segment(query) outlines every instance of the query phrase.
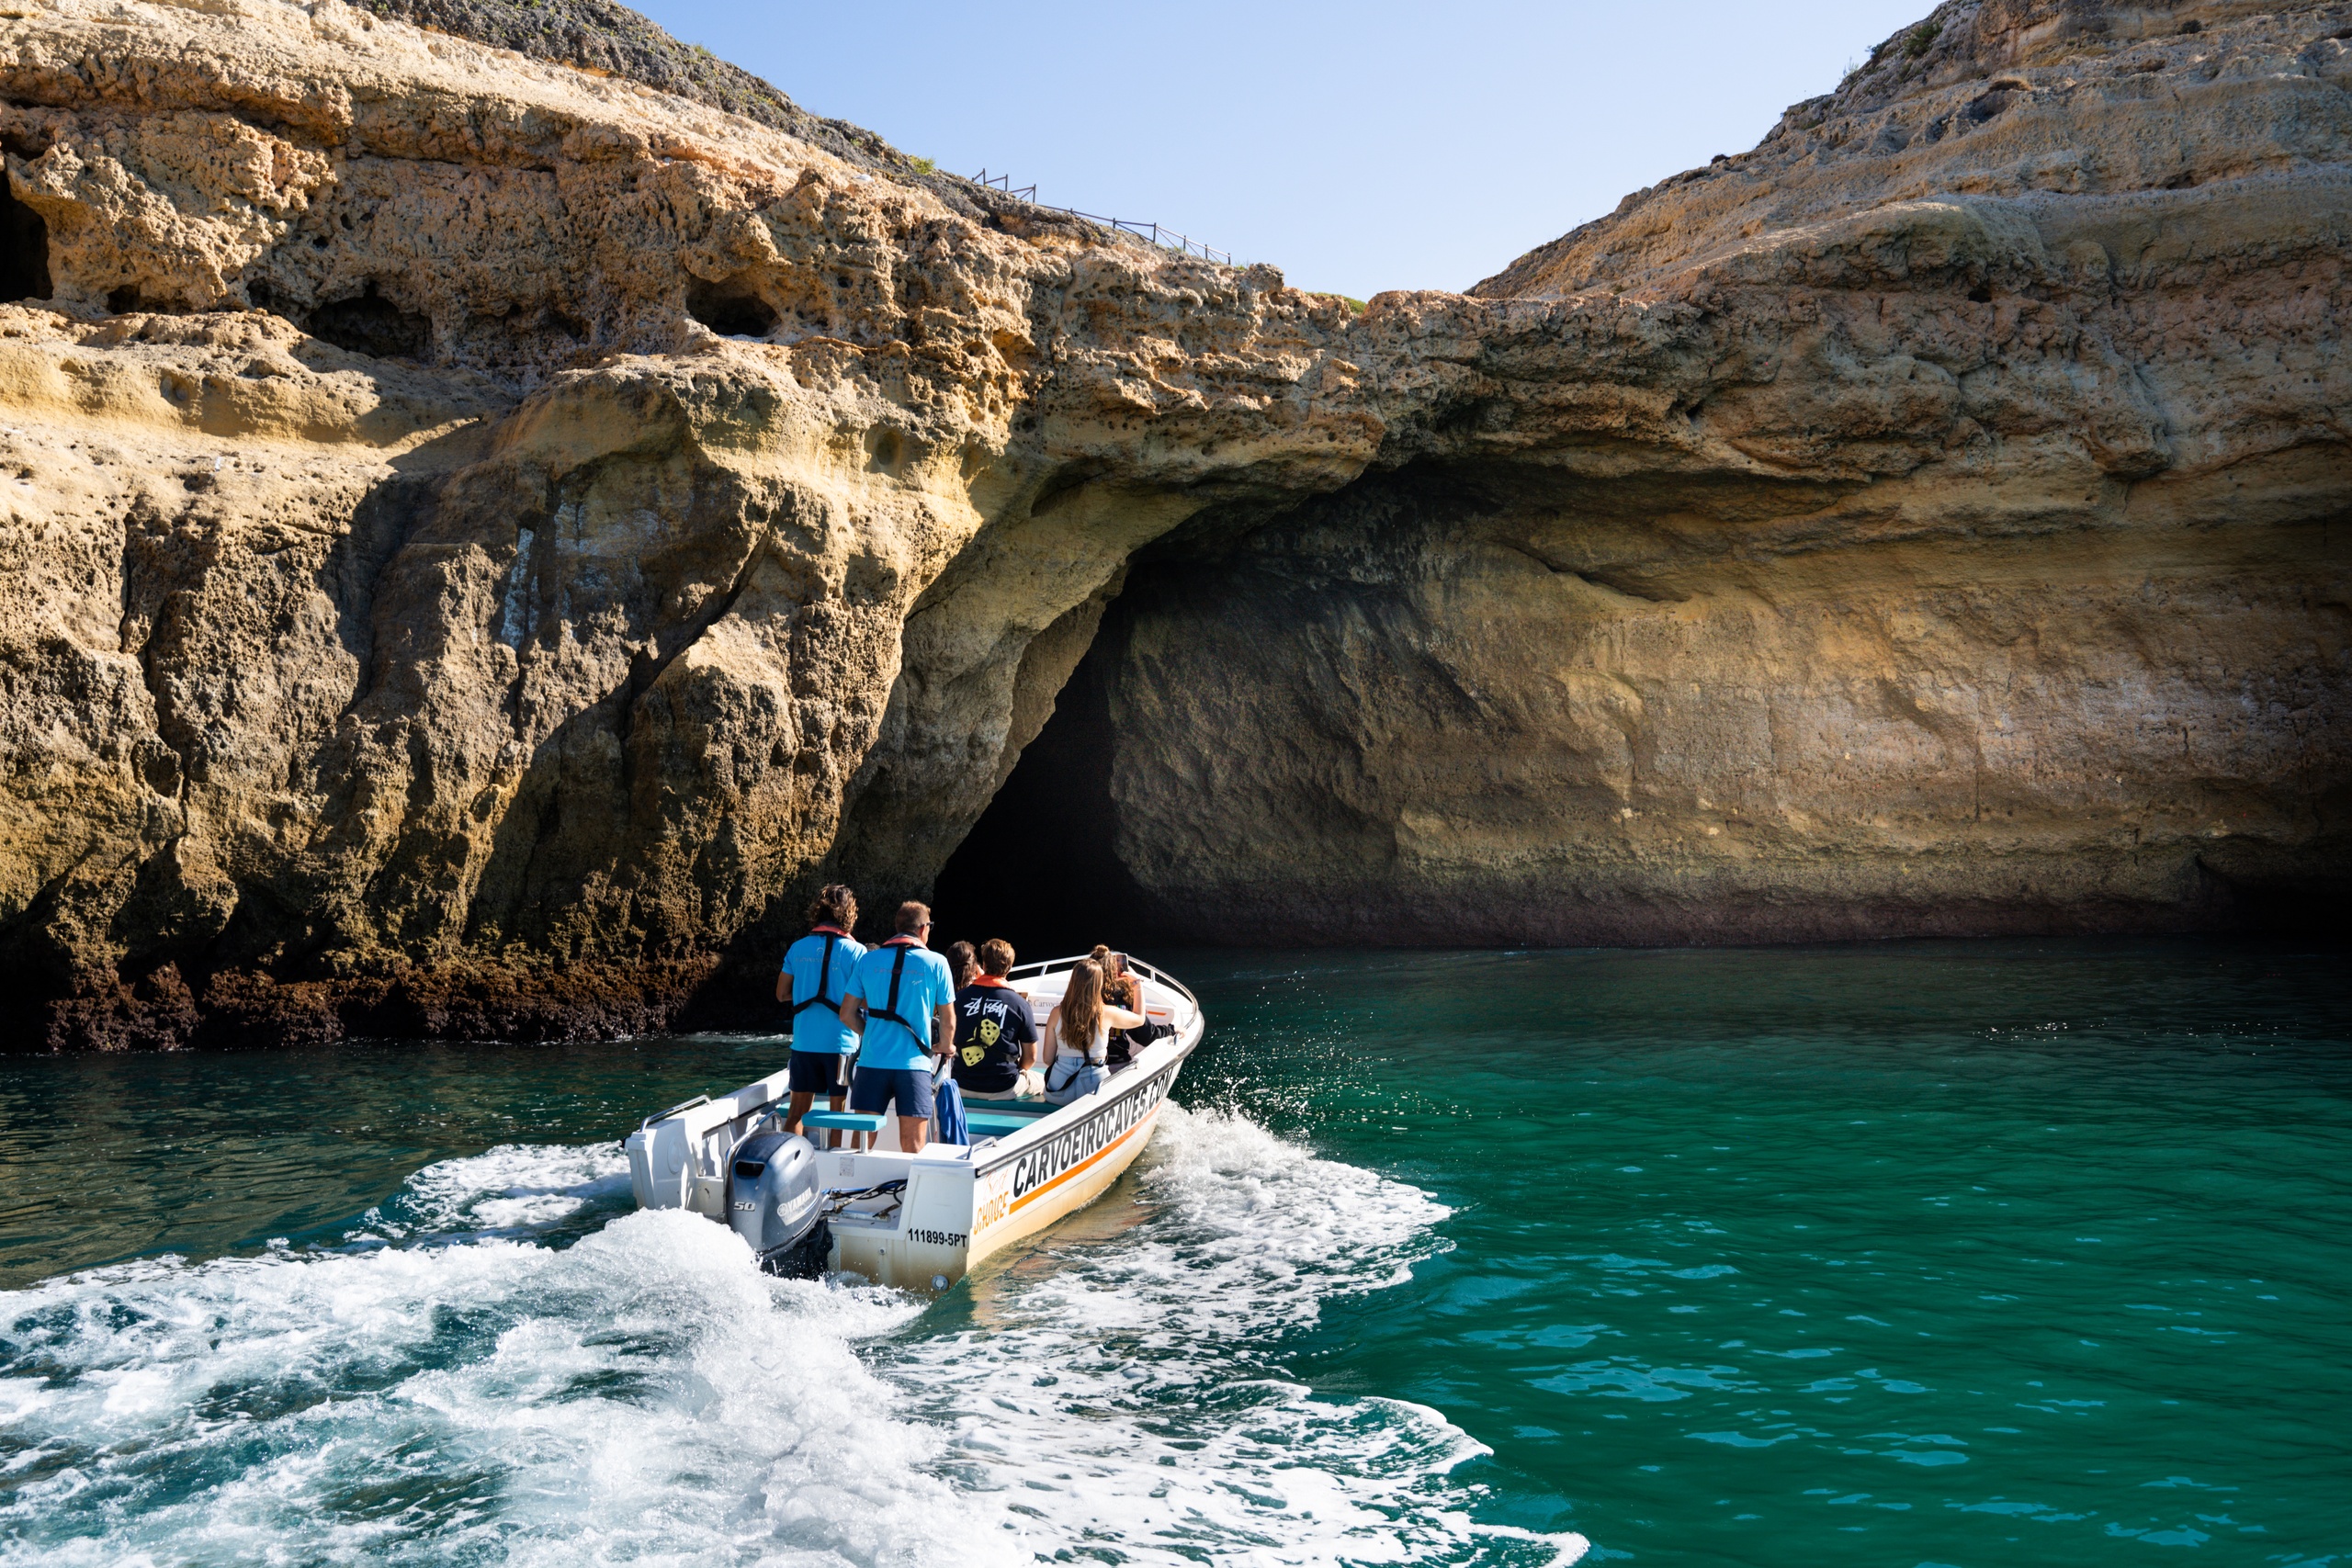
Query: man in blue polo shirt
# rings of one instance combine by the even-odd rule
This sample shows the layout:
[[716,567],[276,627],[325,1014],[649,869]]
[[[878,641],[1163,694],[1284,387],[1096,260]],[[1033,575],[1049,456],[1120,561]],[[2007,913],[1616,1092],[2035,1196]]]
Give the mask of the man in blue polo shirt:
[[[784,1130],[797,1134],[816,1094],[825,1094],[830,1111],[841,1111],[847,1089],[844,1058],[857,1048],[857,1036],[843,1025],[839,1012],[863,947],[852,935],[857,913],[855,896],[846,885],[825,886],[808,910],[811,931],[787,949],[776,983],[776,1000],[785,1007],[793,1043],[789,1061],[790,1102]],[[839,1131],[831,1134],[831,1146],[840,1147]]]
[[910,900],[898,909],[892,939],[862,955],[849,982],[840,1016],[843,1024],[863,1036],[849,1100],[853,1111],[879,1115],[895,1104],[902,1151],[912,1154],[924,1147],[934,1107],[931,1070],[933,1042],[944,1053],[954,1039],[954,980],[944,958],[926,948],[932,925],[929,907]]

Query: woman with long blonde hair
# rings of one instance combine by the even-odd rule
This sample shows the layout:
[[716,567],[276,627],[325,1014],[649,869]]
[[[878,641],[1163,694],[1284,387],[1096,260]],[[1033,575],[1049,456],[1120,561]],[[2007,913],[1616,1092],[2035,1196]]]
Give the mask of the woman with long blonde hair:
[[1100,1088],[1106,1079],[1110,1030],[1140,1027],[1146,1021],[1141,1014],[1103,1001],[1104,967],[1091,958],[1080,961],[1070,970],[1064,996],[1049,1013],[1046,1033],[1056,1053],[1046,1078],[1046,1099],[1064,1105]]

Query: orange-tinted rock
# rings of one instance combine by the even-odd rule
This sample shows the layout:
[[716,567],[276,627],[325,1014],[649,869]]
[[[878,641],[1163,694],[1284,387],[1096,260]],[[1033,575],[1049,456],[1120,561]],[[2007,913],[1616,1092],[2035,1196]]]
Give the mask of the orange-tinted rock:
[[2334,10],[2199,6],[2193,35],[2150,10],[1951,5],[1751,152],[1668,182],[1464,295],[1383,295],[1361,316],[1252,270],[1187,260],[708,107],[320,3],[125,8],[69,0],[0,22],[0,130],[13,197],[0,274],[47,295],[0,308],[0,956],[28,1043],[157,1044],[222,1032],[614,1033],[752,997],[812,880],[847,874],[878,905],[924,888],[1038,731],[1098,630],[1117,736],[1111,785],[1139,921],[1311,940],[1700,940],[2211,923],[2263,890],[2340,888],[2346,872],[2346,256],[2352,248],[2352,115]]

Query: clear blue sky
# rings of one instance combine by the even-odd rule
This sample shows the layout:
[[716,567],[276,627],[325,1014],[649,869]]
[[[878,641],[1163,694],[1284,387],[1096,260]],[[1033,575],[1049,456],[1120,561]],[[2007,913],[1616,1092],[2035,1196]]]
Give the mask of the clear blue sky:
[[1365,297],[1388,288],[1464,288],[1530,248],[1612,209],[1623,195],[1720,153],[1750,148],[1791,103],[1834,88],[1847,64],[1932,7],[1933,0],[1828,0],[1788,6],[1459,0],[1446,6],[1304,0],[1194,0],[1185,5],[1057,0],[997,5],[778,0],[638,0],[654,20],[776,84],[809,111],[854,121],[956,173],[1009,171],[1046,202],[1170,225],[1251,261],[1274,262],[1295,285]]

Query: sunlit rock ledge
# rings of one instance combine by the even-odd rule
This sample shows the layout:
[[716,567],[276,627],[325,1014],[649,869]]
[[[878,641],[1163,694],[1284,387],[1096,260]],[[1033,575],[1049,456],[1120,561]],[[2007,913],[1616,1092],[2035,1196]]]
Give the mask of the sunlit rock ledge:
[[[845,875],[875,908],[926,890],[1003,789],[1069,815],[1074,866],[1117,877],[1132,929],[1172,939],[1374,942],[1676,942],[2215,927],[2345,891],[2352,644],[2352,377],[2342,344],[2352,238],[2352,6],[1947,5],[1747,152],[1664,183],[1463,295],[1384,294],[1361,313],[1255,268],[1183,258],[921,170],[872,138],[779,109],[762,119],[325,1],[64,2],[0,18],[0,135],[9,183],[0,306],[0,956],[19,1048],[374,1033],[584,1036],[741,1018],[813,882]],[[1101,766],[1014,772],[1057,710]]]

